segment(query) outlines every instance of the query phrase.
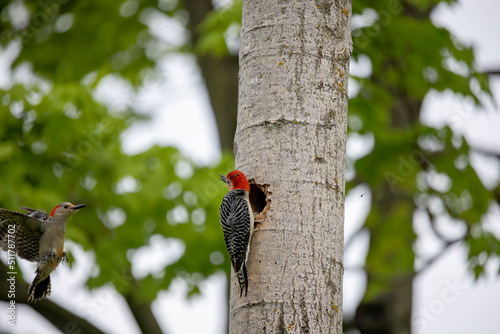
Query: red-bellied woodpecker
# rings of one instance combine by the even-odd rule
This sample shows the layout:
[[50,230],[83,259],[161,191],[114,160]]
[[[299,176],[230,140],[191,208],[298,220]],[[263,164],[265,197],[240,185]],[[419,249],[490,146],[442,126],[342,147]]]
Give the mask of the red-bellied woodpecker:
[[253,233],[254,223],[254,219],[253,214],[249,200],[250,187],[246,177],[241,171],[236,170],[231,172],[225,177],[220,175],[222,181],[224,181],[230,190],[224,197],[220,209],[220,222],[223,232],[225,241],[231,260],[232,266],[237,275],[240,287],[240,298],[242,295],[244,289],[247,296],[248,286],[248,282],[246,266],[246,262],[250,246],[250,241]]
[[0,209],[0,243],[3,249],[11,254],[14,252],[21,258],[37,263],[36,276],[29,288],[28,295],[28,301],[35,302],[50,295],[51,291],[50,274],[58,265],[63,260],[67,261],[67,254],[63,251],[67,219],[74,213],[86,206],[85,204],[75,205],[68,202],[64,202],[56,206],[48,216],[43,210],[36,210],[24,207],[22,209],[30,213],[26,215],[18,212]]

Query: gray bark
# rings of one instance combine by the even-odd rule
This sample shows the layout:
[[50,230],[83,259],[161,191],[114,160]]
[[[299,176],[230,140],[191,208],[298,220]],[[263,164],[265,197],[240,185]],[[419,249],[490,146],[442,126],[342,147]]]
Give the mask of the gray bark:
[[256,226],[247,263],[249,283],[248,296],[240,298],[236,276],[232,274],[230,292],[230,333],[342,333],[343,236],[345,181],[345,150],[348,94],[347,87],[350,54],[352,49],[350,25],[351,1],[290,1],[244,0],[243,5],[243,18],[241,35],[238,121],[235,139],[236,167],[256,182],[256,187],[252,187],[251,199],[258,208],[257,186],[266,194],[267,207],[255,219],[263,221]]

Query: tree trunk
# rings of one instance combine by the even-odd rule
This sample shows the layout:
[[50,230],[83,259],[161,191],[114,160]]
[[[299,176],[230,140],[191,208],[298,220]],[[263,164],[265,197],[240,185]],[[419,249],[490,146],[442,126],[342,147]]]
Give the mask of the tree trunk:
[[236,166],[257,184],[252,186],[251,199],[255,212],[263,211],[255,217],[262,222],[256,226],[247,263],[249,283],[248,296],[240,298],[236,275],[231,276],[230,319],[230,333],[342,333],[343,232],[345,181],[345,152],[347,115],[349,59],[352,48],[350,25],[351,1],[283,1],[245,0],[243,4],[240,57],[240,76],[238,122],[235,139]]

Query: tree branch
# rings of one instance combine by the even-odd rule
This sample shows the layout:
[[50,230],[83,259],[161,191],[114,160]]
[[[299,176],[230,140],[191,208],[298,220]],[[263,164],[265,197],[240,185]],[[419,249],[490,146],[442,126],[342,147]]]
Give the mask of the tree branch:
[[482,73],[490,75],[500,75],[500,69],[493,69],[491,70],[490,70],[482,72]]
[[446,243],[448,243],[450,242],[437,228],[434,215],[430,212],[429,208],[427,208],[426,211],[429,216],[430,225],[432,230],[437,237]]
[[[144,298],[141,294],[139,290],[139,286],[135,280],[136,279],[132,279],[131,286],[130,290],[124,295],[126,301],[135,318],[138,325],[143,333],[160,334],[164,333],[161,329],[151,309],[151,303]],[[131,273],[128,273],[129,277],[132,277]]]
[[344,252],[346,252],[348,248],[352,245],[353,242],[356,238],[365,228],[364,223],[357,231],[353,233],[351,237],[346,241],[344,243]]
[[366,268],[363,266],[360,265],[356,266],[346,266],[344,269],[344,271],[361,271],[366,272]]
[[447,242],[440,252],[426,262],[422,267],[415,275],[418,275],[422,273],[426,270],[443,255],[445,254],[449,247],[457,243],[465,240],[465,236],[452,241]]
[[500,152],[495,152],[487,149],[475,147],[473,147],[469,145],[469,149],[476,153],[489,156],[496,157],[500,159]]
[[[96,327],[85,319],[80,317],[49,300],[45,299],[36,303],[28,303],[28,285],[23,281],[16,279],[15,300],[16,304],[25,304],[31,307],[50,322],[61,331],[65,333],[69,332],[74,333],[78,332],[85,333],[105,333]],[[8,297],[9,285],[7,272],[7,268],[4,264],[0,262],[0,300],[7,302],[11,302]]]

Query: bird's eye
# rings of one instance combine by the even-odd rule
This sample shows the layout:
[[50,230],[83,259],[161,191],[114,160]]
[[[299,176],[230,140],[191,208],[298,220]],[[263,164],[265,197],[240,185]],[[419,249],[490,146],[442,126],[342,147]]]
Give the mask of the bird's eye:
[[67,209],[68,207],[68,205],[65,205],[64,208]]

